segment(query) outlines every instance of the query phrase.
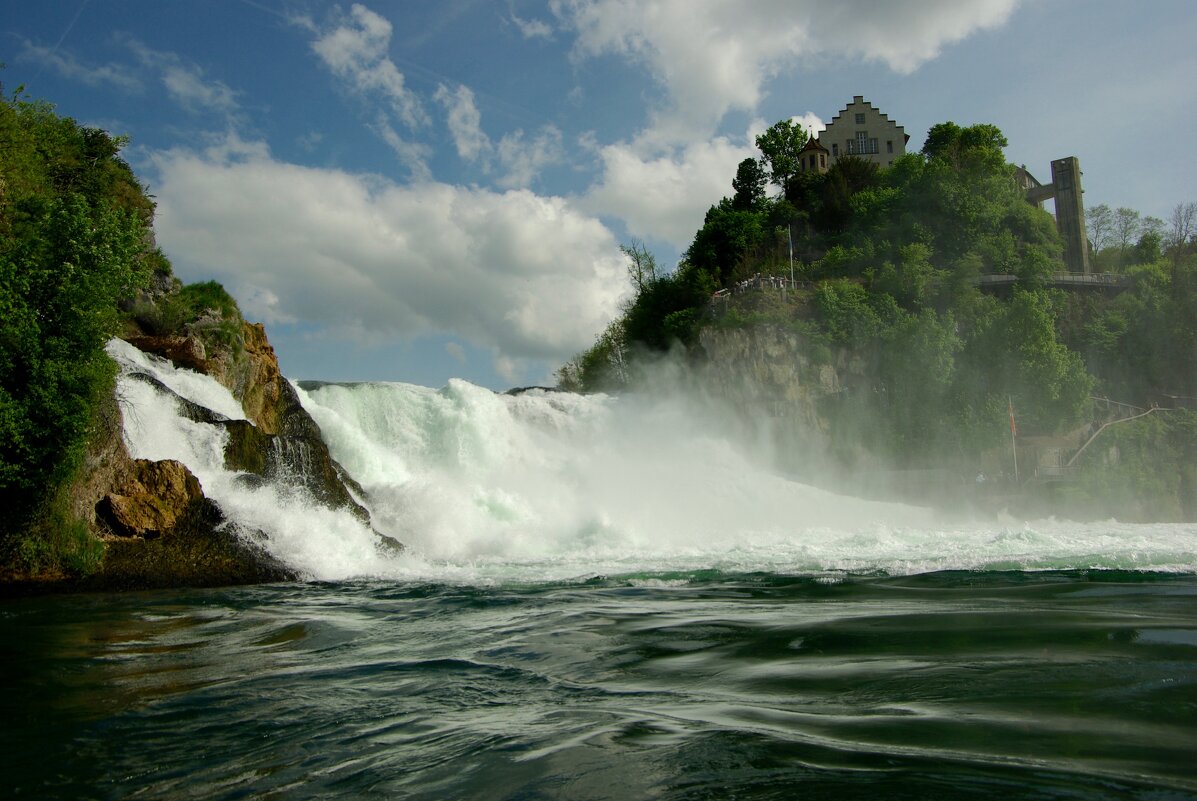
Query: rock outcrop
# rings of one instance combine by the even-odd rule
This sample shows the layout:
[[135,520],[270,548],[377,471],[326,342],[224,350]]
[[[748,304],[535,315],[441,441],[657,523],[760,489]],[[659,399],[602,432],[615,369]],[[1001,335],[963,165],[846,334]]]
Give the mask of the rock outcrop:
[[127,336],[127,341],[139,350],[161,356],[169,360],[177,366],[206,373],[208,365],[206,346],[200,339],[193,335],[171,335],[163,336],[141,335]]
[[701,330],[695,351],[697,371],[703,390],[736,409],[749,410],[763,417],[776,453],[779,468],[812,481],[829,480],[836,465],[852,465],[855,471],[881,468],[880,460],[858,439],[847,435],[841,410],[853,393],[870,390],[864,383],[864,365],[845,350],[814,346],[798,333],[776,324],[734,328],[707,327]]
[[[114,400],[105,404],[71,497],[72,511],[105,545],[100,569],[82,578],[42,583],[41,589],[131,589],[242,584],[296,579],[295,572],[268,554],[264,533],[239,529],[203,491],[200,481],[179,461],[132,460],[124,445],[120,409]],[[228,434],[224,463],[228,469],[244,472],[247,481],[292,480],[329,508],[345,509],[369,526],[370,515],[359,501],[365,494],[330,456],[317,425],[303,408],[292,385],[282,376],[275,353],[261,325],[200,318],[175,335],[152,335],[131,330],[125,339],[143,351],[166,358],[177,366],[208,374],[229,389],[242,405],[248,420],[231,420],[175,395],[182,412],[197,422],[224,427]],[[218,326],[239,331],[230,343],[204,334]],[[376,532],[380,548],[394,552],[402,551],[401,543]],[[149,375],[138,375],[161,392],[171,392]]]
[[152,461],[140,459],[132,461],[132,468],[122,481],[111,489],[96,505],[97,517],[118,536],[154,539],[172,531],[187,514],[192,505],[204,497],[199,481],[186,466],[175,460]]

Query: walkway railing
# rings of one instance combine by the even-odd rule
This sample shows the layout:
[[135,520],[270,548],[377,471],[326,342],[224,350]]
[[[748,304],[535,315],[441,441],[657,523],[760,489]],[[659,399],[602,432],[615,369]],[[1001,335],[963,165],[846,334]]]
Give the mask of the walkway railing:
[[[1058,272],[1052,274],[1048,280],[1049,284],[1062,287],[1091,287],[1095,288],[1116,287],[1126,287],[1130,285],[1129,277],[1113,273],[1082,273]],[[1012,285],[1020,280],[1016,274],[987,274],[979,277],[976,282],[982,286],[999,286]]]

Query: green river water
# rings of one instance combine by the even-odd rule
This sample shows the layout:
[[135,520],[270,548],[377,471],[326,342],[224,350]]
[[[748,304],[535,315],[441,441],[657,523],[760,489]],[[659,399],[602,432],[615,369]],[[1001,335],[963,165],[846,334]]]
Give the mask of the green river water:
[[903,576],[692,571],[587,577],[548,583],[457,584],[417,582],[303,583],[217,590],[23,599],[0,602],[3,796],[33,799],[383,799],[853,799],[997,798],[1006,799],[1197,799],[1197,575],[1111,570],[1023,572],[940,572]]

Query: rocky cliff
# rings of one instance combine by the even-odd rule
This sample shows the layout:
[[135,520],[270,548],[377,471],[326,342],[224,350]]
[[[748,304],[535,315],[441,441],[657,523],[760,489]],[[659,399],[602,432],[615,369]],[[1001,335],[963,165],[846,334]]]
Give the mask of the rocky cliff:
[[[40,586],[51,588],[122,589],[239,584],[295,579],[295,572],[269,555],[263,544],[263,533],[242,530],[226,518],[219,506],[205,495],[198,479],[180,462],[132,460],[123,443],[121,412],[114,399],[106,403],[89,445],[84,467],[71,493],[71,510],[103,544],[103,556],[98,569],[83,577],[41,577]],[[228,420],[181,398],[175,398],[184,413],[196,421],[222,426],[229,434],[224,456],[226,468],[244,472],[247,480],[266,480],[282,473],[308,490],[314,498],[332,508],[346,509],[368,525],[371,516],[358,500],[364,495],[329,454],[317,425],[302,407],[292,386],[281,374],[276,356],[262,326],[235,319],[235,336],[228,337],[229,321],[224,319],[222,340],[203,335],[214,326],[202,318],[176,333],[153,335],[132,324],[124,339],[141,350],[217,379],[242,404],[247,420]],[[397,552],[403,547],[393,539],[377,533],[380,546]],[[157,384],[154,378],[140,374],[138,379]]]
[[879,466],[876,459],[843,423],[844,401],[854,394],[866,390],[864,364],[846,350],[813,345],[798,333],[779,325],[766,324],[736,328],[706,327],[700,331],[695,352],[698,363],[697,373],[705,391],[760,420],[775,450],[780,469],[816,480],[847,464],[865,470]]

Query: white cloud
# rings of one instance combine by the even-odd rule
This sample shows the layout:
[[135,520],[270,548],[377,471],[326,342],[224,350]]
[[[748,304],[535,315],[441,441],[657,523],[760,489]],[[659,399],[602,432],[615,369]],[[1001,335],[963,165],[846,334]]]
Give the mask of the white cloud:
[[275,160],[262,145],[231,139],[203,153],[176,149],[156,156],[157,238],[183,275],[211,276],[225,283],[243,303],[248,316],[266,320],[301,320],[338,333],[352,332],[374,341],[447,334],[493,352],[496,366],[512,380],[523,367],[549,359],[560,362],[589,345],[615,313],[628,288],[622,259],[611,231],[560,197],[540,197],[525,190],[499,192],[429,183],[408,188],[378,177],[301,166]]
[[192,113],[217,112],[231,118],[237,113],[239,106],[236,92],[225,83],[206,76],[203,69],[197,65],[186,62],[175,53],[155,50],[134,39],[127,39],[126,43],[143,65],[160,73],[162,82],[173,100]]
[[522,129],[506,135],[501,139],[497,149],[497,155],[504,175],[499,180],[499,185],[506,188],[528,187],[545,167],[562,162],[565,157],[561,131],[551,124],[542,127],[536,136],[527,140]]
[[588,191],[583,202],[585,208],[592,212],[621,218],[633,236],[665,239],[680,250],[688,247],[708,208],[732,193],[731,180],[742,159],[759,156],[755,147],[720,137],[709,141],[692,144],[669,155],[644,158],[636,147],[625,143],[602,147],[599,152],[604,168],[602,179]]
[[668,93],[671,103],[656,113],[638,143],[641,148],[661,148],[708,137],[730,110],[754,111],[760,100],[764,82],[801,58],[826,54],[884,63],[896,72],[907,73],[938,54],[942,48],[979,30],[1003,24],[1020,0],[845,0],[833,3],[810,0],[760,0],[748,4],[718,0],[551,0],[551,8],[563,25],[577,32],[573,53],[579,60],[610,53],[643,63]]
[[192,110],[210,110],[228,114],[236,111],[238,105],[235,92],[224,83],[205,78],[199,68],[175,64],[165,67],[162,79],[170,95],[183,106]]
[[474,93],[463,84],[453,91],[441,84],[433,98],[445,108],[448,127],[459,157],[466,161],[479,164],[483,173],[491,173],[496,163],[501,174],[496,183],[503,188],[525,188],[531,185],[544,168],[565,161],[562,132],[553,125],[544,125],[536,135],[530,138],[520,129],[504,135],[496,147],[482,128],[481,115],[476,105]]
[[553,33],[552,27],[547,23],[541,20],[526,20],[511,12],[510,18],[517,27],[525,39],[543,39],[547,40],[552,39]]
[[26,39],[23,43],[22,59],[37,62],[49,67],[65,77],[93,87],[107,84],[126,91],[138,92],[144,89],[140,80],[129,68],[116,64],[108,64],[97,66],[80,63],[73,55],[47,47],[35,45]]
[[431,154],[431,148],[427,145],[406,139],[397,132],[386,115],[380,113],[373,124],[369,126],[395,153],[399,159],[409,170],[412,180],[416,182],[422,182],[431,180],[431,172],[427,164],[427,159]]
[[446,109],[448,127],[459,156],[466,161],[476,161],[491,149],[491,143],[481,127],[481,115],[475,103],[474,93],[464,85],[459,86],[456,91],[451,91],[442,83],[433,97]]
[[818,115],[811,111],[807,111],[805,114],[792,116],[791,121],[798,123],[807,134],[816,136],[826,128],[826,124]]
[[365,95],[379,93],[387,100],[394,111],[405,124],[413,128],[428,121],[417,97],[405,86],[405,78],[387,55],[392,34],[392,25],[387,19],[360,4],[353,4],[348,19],[343,19],[337,26],[320,34],[312,45],[313,49],[336,76],[348,82],[350,89]]

